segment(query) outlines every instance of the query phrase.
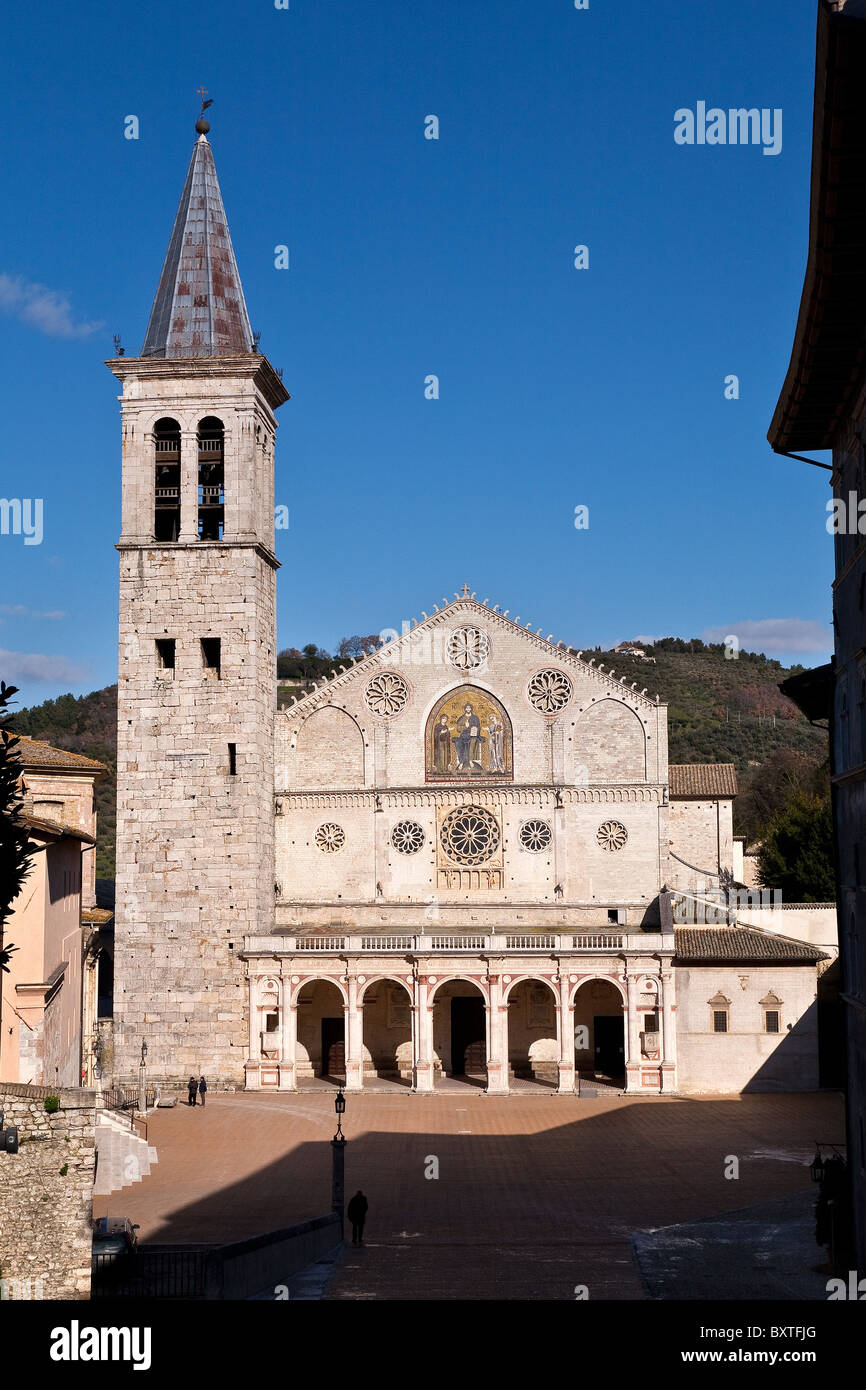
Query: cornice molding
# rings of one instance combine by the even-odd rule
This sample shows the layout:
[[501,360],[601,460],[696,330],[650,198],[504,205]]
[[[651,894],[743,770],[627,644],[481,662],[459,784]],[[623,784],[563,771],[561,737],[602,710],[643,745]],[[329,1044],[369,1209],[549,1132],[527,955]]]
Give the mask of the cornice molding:
[[409,807],[479,805],[542,805],[551,812],[566,804],[611,804],[664,803],[665,784],[625,784],[617,786],[566,786],[557,788],[546,785],[523,784],[515,785],[473,787],[441,785],[411,788],[382,788],[331,790],[317,788],[284,790],[275,792],[275,803],[281,803],[278,816],[287,810],[318,809],[345,809],[369,807],[374,810],[401,809]]

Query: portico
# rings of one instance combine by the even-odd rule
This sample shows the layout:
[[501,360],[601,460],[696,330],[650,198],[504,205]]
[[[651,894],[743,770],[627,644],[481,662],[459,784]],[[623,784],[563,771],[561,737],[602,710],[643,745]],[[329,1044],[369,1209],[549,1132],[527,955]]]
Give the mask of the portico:
[[[486,1095],[508,1095],[517,1076],[546,1081],[559,1094],[575,1094],[581,1076],[604,1075],[628,1092],[653,1093],[676,1090],[675,1008],[671,933],[595,933],[596,941],[560,935],[538,937],[542,944],[534,949],[528,933],[513,947],[509,937],[487,933],[461,947],[460,937],[375,938],[294,936],[247,937],[244,942],[250,1022],[250,1052],[245,1068],[247,1089],[295,1091],[301,1079],[332,1076],[354,1093],[381,1076],[403,1080],[414,1093],[431,1093],[443,1076],[483,1084]],[[618,1029],[622,1040],[622,1067],[617,1067],[615,1043]]]

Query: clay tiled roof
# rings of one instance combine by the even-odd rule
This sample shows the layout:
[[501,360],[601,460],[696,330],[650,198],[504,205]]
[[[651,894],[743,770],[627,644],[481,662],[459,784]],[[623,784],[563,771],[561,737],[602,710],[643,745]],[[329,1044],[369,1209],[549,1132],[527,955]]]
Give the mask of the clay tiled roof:
[[825,953],[808,944],[775,934],[741,926],[731,927],[675,927],[676,961],[681,962],[704,962],[759,963],[764,961],[797,964],[814,964],[827,958]]
[[36,769],[47,769],[93,771],[104,773],[108,770],[104,764],[79,754],[56,748],[47,743],[19,735],[18,753],[25,768]]
[[671,797],[692,798],[735,797],[738,792],[736,773],[734,765],[729,763],[719,764],[706,764],[669,765],[669,785]]
[[93,836],[77,827],[62,822],[50,820],[25,813],[20,816],[20,823],[26,827],[37,837],[50,839],[73,838],[90,845],[95,845],[96,841]]

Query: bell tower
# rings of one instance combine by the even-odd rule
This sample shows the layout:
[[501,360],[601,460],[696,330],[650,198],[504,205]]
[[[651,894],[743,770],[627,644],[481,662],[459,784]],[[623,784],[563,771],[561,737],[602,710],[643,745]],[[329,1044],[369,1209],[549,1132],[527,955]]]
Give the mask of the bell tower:
[[117,356],[106,364],[122,384],[122,531],[117,547],[120,557],[114,1078],[121,1083],[136,1078],[142,1042],[146,1042],[148,1078],[175,1082],[203,1072],[211,1083],[243,1086],[248,1044],[244,973],[240,957],[245,933],[272,931],[274,906],[274,781],[275,643],[274,464],[275,412],[289,397],[280,377],[254,344],[205,122],[201,119],[140,357]]

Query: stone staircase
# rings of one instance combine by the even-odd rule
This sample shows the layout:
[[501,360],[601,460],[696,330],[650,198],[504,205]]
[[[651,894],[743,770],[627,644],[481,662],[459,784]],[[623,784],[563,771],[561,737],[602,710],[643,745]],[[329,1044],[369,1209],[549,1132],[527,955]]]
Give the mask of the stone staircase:
[[102,1111],[98,1117],[95,1142],[98,1158],[94,1192],[95,1196],[107,1195],[140,1181],[149,1174],[152,1165],[157,1162],[157,1151],[129,1127],[128,1119],[123,1119],[108,1111]]

